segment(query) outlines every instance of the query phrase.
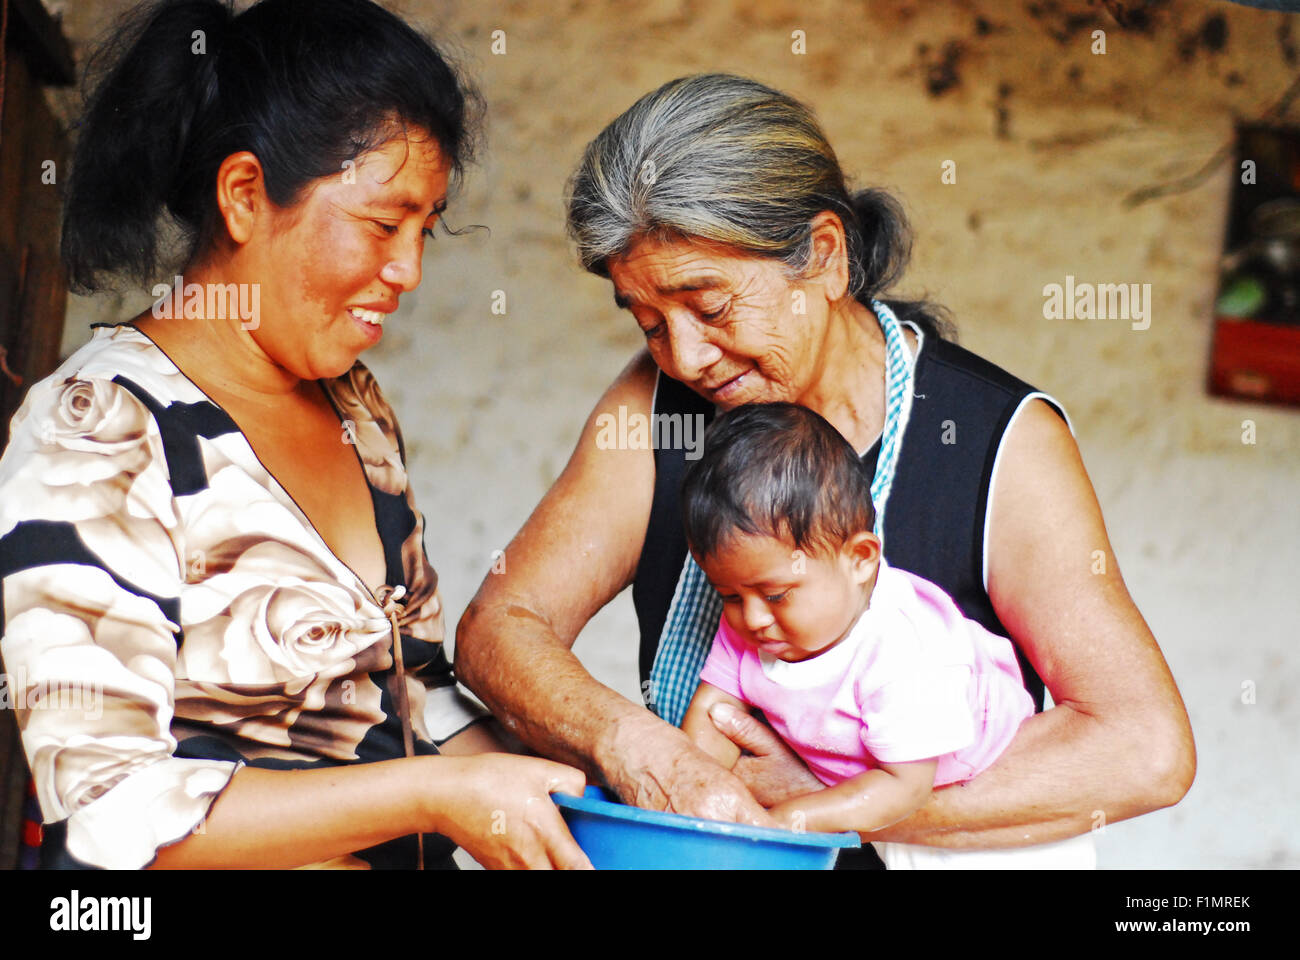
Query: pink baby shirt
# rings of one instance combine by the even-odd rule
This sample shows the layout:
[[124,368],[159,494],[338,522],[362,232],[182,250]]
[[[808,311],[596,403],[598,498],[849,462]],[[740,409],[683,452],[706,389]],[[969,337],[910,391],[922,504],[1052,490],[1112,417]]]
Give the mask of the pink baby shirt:
[[896,763],[939,757],[934,786],[969,780],[992,764],[1012,740],[1022,721],[1035,712],[1010,641],[967,619],[943,589],[913,574],[887,566],[882,560],[870,605],[839,644],[807,661],[785,662],[755,650],[722,621],[700,679],[762,711],[771,725],[824,783],[832,786],[884,763]]

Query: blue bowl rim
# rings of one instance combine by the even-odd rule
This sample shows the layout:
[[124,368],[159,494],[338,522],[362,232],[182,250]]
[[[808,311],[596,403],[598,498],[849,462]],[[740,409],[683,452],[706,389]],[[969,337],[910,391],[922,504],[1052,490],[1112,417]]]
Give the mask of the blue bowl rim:
[[699,818],[670,812],[649,810],[603,799],[608,794],[600,787],[588,786],[583,797],[562,793],[552,793],[552,799],[557,806],[616,820],[660,826],[681,831],[690,831],[790,846],[842,848],[856,848],[861,846],[861,839],[856,832],[829,833],[809,832],[798,833],[781,829]]

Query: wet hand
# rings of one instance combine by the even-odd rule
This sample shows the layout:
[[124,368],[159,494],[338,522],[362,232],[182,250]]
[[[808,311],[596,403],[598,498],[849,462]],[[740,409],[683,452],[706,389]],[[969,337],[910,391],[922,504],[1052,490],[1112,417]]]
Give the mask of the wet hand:
[[785,801],[823,788],[824,784],[811,772],[795,752],[769,727],[750,714],[736,709],[728,704],[717,704],[710,711],[709,716],[718,730],[743,751],[732,770],[735,776],[744,783],[752,796],[766,807],[772,807]]

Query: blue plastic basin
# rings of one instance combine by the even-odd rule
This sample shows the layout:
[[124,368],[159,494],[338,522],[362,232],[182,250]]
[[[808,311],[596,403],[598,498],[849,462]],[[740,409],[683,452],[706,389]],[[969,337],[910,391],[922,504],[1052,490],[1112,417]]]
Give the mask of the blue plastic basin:
[[840,849],[860,847],[860,839],[856,833],[803,833],[710,820],[626,806],[602,789],[591,785],[580,797],[557,793],[552,796],[575,839],[596,869],[704,869],[727,870],[754,869],[832,869]]

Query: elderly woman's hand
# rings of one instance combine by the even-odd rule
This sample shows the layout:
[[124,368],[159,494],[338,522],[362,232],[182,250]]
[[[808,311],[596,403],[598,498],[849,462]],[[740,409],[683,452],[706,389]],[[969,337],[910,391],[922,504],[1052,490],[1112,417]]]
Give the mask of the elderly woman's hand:
[[749,713],[721,703],[710,711],[709,716],[719,731],[741,749],[742,753],[732,770],[759,803],[770,808],[789,799],[822,789],[824,785],[808,768],[795,752],[768,726]]
[[645,713],[643,719],[629,728],[618,725],[624,735],[610,742],[604,757],[598,756],[608,783],[626,803],[649,809],[663,810],[710,819],[773,827],[775,823],[741,780],[695,746],[684,733]]

